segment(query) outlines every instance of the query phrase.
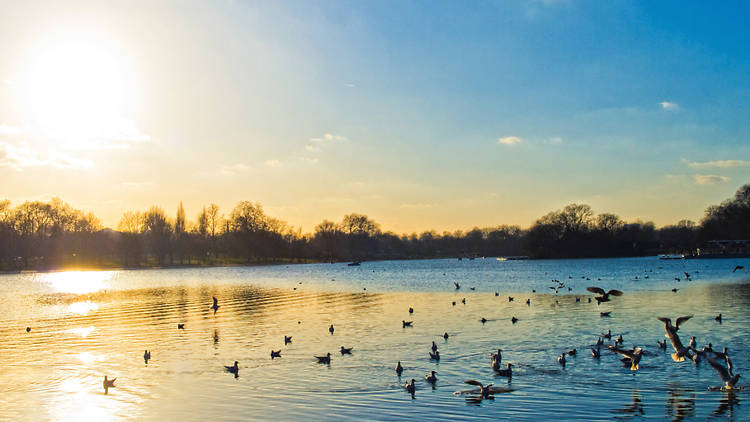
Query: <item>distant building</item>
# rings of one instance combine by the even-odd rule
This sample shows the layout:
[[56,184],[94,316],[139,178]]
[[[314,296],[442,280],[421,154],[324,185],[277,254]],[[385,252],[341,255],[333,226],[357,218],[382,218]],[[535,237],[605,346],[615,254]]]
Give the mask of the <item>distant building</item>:
[[697,249],[696,254],[690,257],[699,258],[750,257],[750,240],[713,240],[708,242],[702,247]]

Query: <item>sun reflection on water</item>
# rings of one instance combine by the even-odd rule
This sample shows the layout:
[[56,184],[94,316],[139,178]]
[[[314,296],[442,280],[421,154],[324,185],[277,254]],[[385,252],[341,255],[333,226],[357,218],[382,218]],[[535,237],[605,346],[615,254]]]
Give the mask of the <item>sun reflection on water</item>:
[[84,294],[96,292],[105,289],[108,285],[107,281],[113,278],[117,271],[70,271],[68,272],[59,272],[42,274],[40,277],[41,281],[47,283],[57,292],[65,293]]
[[80,327],[67,330],[65,331],[69,333],[78,335],[85,338],[95,330],[95,327],[91,326],[87,327]]
[[86,315],[91,311],[99,309],[99,305],[93,302],[89,301],[78,301],[80,302],[75,302],[67,306],[69,312],[78,314],[82,315]]

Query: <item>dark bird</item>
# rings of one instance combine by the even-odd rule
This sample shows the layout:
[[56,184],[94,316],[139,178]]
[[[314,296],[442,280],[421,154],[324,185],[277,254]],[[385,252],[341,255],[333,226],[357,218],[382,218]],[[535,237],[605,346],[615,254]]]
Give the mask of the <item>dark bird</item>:
[[456,282],[454,282],[455,288],[456,290],[460,289],[460,284]]
[[738,270],[745,270],[745,267],[740,265],[739,265],[734,268],[733,272],[736,272]]
[[105,389],[105,393],[106,392],[108,388],[116,387],[115,386],[116,377],[110,380],[109,380],[107,376],[105,374],[103,382],[103,388]]
[[452,306],[456,306],[456,301],[452,301]]
[[591,353],[593,358],[597,359],[600,358],[601,353],[600,352],[600,347],[598,344],[596,348],[591,348]]
[[178,329],[185,329],[185,324],[183,323],[178,323],[177,326]]
[[443,336],[443,337],[446,341],[447,339],[448,341],[449,335],[446,331]]
[[332,323],[329,328],[329,331],[332,336],[334,333],[334,326]]
[[341,345],[340,352],[342,355],[347,354],[351,354],[353,347],[347,348],[346,349],[343,345],[342,347]]
[[694,336],[692,336],[689,342],[688,347],[693,348],[695,348],[697,345],[696,337]]
[[425,376],[425,380],[429,383],[434,384],[437,380],[436,373],[435,371],[431,371],[431,374]]
[[496,297],[499,296],[499,292],[495,292],[495,295]]
[[217,311],[219,307],[217,298],[216,297],[212,297],[213,301],[213,303],[210,309],[213,309],[214,313],[214,315]]
[[26,331],[27,333],[31,331],[31,328],[30,327],[26,327]]
[[284,344],[286,345],[292,342],[292,336],[284,336]]
[[566,364],[565,353],[562,353],[557,359],[558,363],[564,367],[565,367]]
[[624,341],[622,336],[621,333],[615,341],[615,345],[622,345]]
[[577,304],[579,301],[580,303],[580,298],[578,297],[577,296],[575,300]]
[[529,305],[530,307],[530,299],[527,299],[526,303],[528,307]]
[[607,333],[602,335],[602,338],[607,339],[611,339],[611,330],[607,330],[609,331]]
[[714,318],[716,322],[722,323],[722,315],[721,313]]
[[642,355],[642,349],[639,347],[637,347],[631,351],[623,349],[613,346],[609,346],[609,350],[624,356],[630,360],[631,364],[631,371],[639,370],[639,363],[641,359]]
[[271,351],[271,359],[278,358],[276,357],[280,358],[281,356],[281,350],[276,351],[272,350]]
[[464,298],[463,297],[461,301],[465,306],[466,302],[466,299]]
[[718,373],[721,378],[725,383],[724,387],[721,387],[725,390],[731,390],[736,389],[736,384],[741,376],[739,374],[731,375],[730,371],[710,356],[707,356],[707,360],[714,370]]
[[324,356],[313,356],[317,359],[317,363],[328,364],[330,364],[331,360],[331,355],[332,354],[328,353]]
[[236,360],[232,366],[225,366],[226,371],[232,373],[236,375],[238,375],[238,370],[239,370],[237,361]]
[[429,352],[430,358],[431,360],[440,361],[440,356],[439,351],[435,351],[433,354],[433,352]]
[[692,315],[677,318],[674,327],[669,318],[661,317],[657,317],[660,321],[664,322],[665,326],[666,336],[670,341],[676,353],[671,354],[672,359],[676,362],[684,361],[686,356],[692,360],[693,360],[692,353],[689,348],[684,347],[677,333],[679,326],[692,317]]
[[598,349],[599,347],[604,344],[602,337],[598,337],[596,344],[595,344]]
[[472,291],[475,291],[475,287],[470,287],[471,292]]
[[408,321],[402,320],[402,328],[411,327],[413,323],[413,321]]
[[519,319],[514,316],[511,319],[512,324],[513,324],[517,323]]
[[498,348],[497,353],[491,354],[491,360],[494,362],[500,363],[502,360],[502,353],[501,355],[502,349]]
[[567,351],[567,354],[570,356],[575,356],[577,354],[577,350],[575,348],[569,351]]
[[400,361],[399,360],[395,369],[396,372],[398,376],[402,376],[401,375],[403,371],[403,368]]
[[508,299],[509,302],[513,302],[514,300],[514,298],[509,296]]
[[432,343],[431,349],[434,353],[435,352],[439,349],[438,348],[435,342],[433,340]]
[[679,277],[675,277],[674,280],[678,282],[682,281],[681,280]]
[[675,288],[671,289],[671,291],[675,293],[680,289]]
[[415,392],[415,380],[411,378],[411,382],[407,382],[405,385],[405,387],[406,391],[412,395],[412,398],[414,398]]
[[657,344],[659,349],[667,350],[666,349],[666,340],[660,341],[657,340]]
[[412,314],[414,313],[414,310],[411,306],[409,309],[409,313]]
[[146,365],[151,358],[151,352],[145,349],[143,357]]
[[485,323],[487,322],[487,319],[483,317],[480,319],[480,322],[484,324]]
[[491,383],[486,385],[474,380],[466,380],[465,383],[471,385],[473,385],[479,387],[479,394],[480,394],[482,398],[488,398],[492,396],[494,392],[493,391],[492,386],[495,385]]
[[597,304],[610,301],[610,296],[620,296],[623,294],[621,291],[613,289],[605,292],[602,288],[598,287],[587,287],[586,290],[593,293],[599,294],[600,296],[595,297]]
[[609,312],[600,312],[600,317],[610,317],[611,311],[607,311]]
[[499,368],[495,369],[493,368],[498,376],[502,376],[504,377],[511,378],[512,376],[512,365],[511,363],[507,363],[507,365],[505,369],[501,369]]

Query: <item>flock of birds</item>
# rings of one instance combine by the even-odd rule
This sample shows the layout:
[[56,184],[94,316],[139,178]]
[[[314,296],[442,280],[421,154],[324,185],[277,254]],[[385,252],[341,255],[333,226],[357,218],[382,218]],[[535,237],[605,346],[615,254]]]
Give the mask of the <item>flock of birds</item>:
[[[742,389],[737,384],[741,376],[735,373],[728,350],[725,346],[721,352],[714,350],[711,343],[702,348],[698,349],[696,338],[692,337],[687,346],[683,345],[678,333],[682,325],[693,316],[689,315],[676,318],[673,325],[671,318],[658,317],[658,320],[664,323],[665,335],[674,350],[670,357],[676,362],[682,362],[687,359],[697,364],[703,360],[707,360],[725,384],[715,389],[728,390]],[[622,362],[633,371],[637,371],[644,354],[643,348],[639,347],[628,349],[623,347],[623,336],[619,335],[607,346],[607,350],[622,356]],[[493,398],[494,394],[509,392],[514,389],[498,387],[491,383],[486,385],[470,378],[464,382],[478,388],[455,393],[472,395],[474,400]],[[502,349],[498,348],[496,353],[490,353],[490,367],[496,376],[508,378],[509,384],[513,374],[512,363],[502,364]],[[600,287],[592,286],[585,289],[596,295],[592,296],[598,305],[623,295],[622,291],[613,289],[606,291]],[[599,360],[604,340],[612,341],[613,333],[609,330],[599,336],[591,351],[592,358]],[[557,358],[558,364],[565,368],[567,361],[566,356],[576,356],[577,349],[563,351]],[[440,354],[437,344],[433,341],[429,351],[429,360],[440,362]],[[416,393],[416,380],[413,378],[403,386],[413,399]],[[231,365],[226,365],[225,370],[238,378],[240,369],[238,360]],[[106,374],[102,384],[106,394],[109,388],[115,387],[116,378],[109,379]],[[313,356],[319,364],[331,364],[331,352],[321,356]],[[436,371],[432,370],[424,378],[426,382],[434,386],[438,379]],[[549,289],[557,293],[565,287],[564,283],[554,279]],[[394,368],[399,379],[405,370],[402,364],[399,360]],[[215,315],[220,307],[217,297],[212,297],[213,302],[210,308]],[[353,348],[341,346],[339,351],[342,356],[352,354]],[[270,351],[270,359],[281,358],[281,349]],[[145,349],[143,359],[147,365],[151,357],[151,351]],[[402,328],[413,327],[413,321],[402,320]],[[667,346],[666,341],[657,341],[658,348],[666,351]],[[284,345],[292,344],[292,336],[284,336]],[[721,313],[713,319],[720,324],[724,321]],[[327,330],[333,336],[335,329],[332,323]],[[185,329],[185,323],[177,323],[177,329]],[[736,266],[733,272],[744,270],[744,266]],[[610,312],[600,312],[601,317],[610,316]],[[460,290],[461,286],[458,282],[454,282],[455,289]],[[449,335],[446,331],[442,336],[447,342]],[[519,319],[513,316],[511,321],[514,325]],[[690,280],[690,274],[685,272],[685,280]],[[508,296],[508,301],[513,303],[514,297]],[[413,315],[414,309],[410,307],[408,313]],[[531,306],[531,301],[527,298],[526,305]],[[487,318],[481,318],[482,323],[488,322]],[[26,333],[30,332],[32,328],[26,327]],[[466,304],[466,299],[462,298],[462,303]],[[495,292],[495,296],[499,296],[499,292]],[[581,300],[577,296],[576,303]],[[457,304],[453,300],[452,307]],[[588,303],[593,299],[589,296]]]

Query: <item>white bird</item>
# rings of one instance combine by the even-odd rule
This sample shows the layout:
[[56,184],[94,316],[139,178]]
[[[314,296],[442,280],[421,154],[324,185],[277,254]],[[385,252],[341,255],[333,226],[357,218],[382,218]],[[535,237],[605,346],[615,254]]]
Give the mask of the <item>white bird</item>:
[[719,363],[709,356],[706,357],[710,364],[719,375],[725,383],[723,389],[727,390],[731,390],[736,389],[736,384],[740,378],[739,374],[735,375],[731,375],[729,371]]
[[642,349],[639,347],[637,347],[631,351],[629,350],[621,349],[613,346],[609,346],[609,350],[624,356],[630,360],[631,366],[631,371],[639,370],[639,363],[641,359],[642,355]]

